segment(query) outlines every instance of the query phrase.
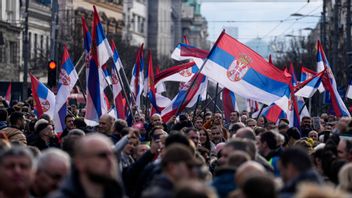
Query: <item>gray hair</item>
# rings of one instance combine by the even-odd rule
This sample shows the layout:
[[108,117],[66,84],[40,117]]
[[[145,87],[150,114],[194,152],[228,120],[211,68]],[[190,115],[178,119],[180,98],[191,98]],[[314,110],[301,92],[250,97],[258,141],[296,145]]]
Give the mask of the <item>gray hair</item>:
[[53,160],[59,160],[63,162],[64,162],[69,168],[71,160],[68,154],[65,152],[59,149],[55,148],[51,148],[44,150],[38,157],[36,161],[36,168],[40,170],[45,168],[46,166],[47,168],[47,163]]
[[30,151],[30,150],[23,146],[17,145],[16,146],[12,146],[11,148],[3,150],[4,151],[0,152],[0,164],[2,164],[4,162],[5,158],[10,157],[26,157],[30,159],[31,165],[32,167],[33,163],[33,155]]

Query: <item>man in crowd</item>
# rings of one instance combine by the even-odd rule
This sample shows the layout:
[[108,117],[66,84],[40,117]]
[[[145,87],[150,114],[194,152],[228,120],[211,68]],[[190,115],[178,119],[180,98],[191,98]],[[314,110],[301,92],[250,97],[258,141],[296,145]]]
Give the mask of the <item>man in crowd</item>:
[[110,139],[100,134],[93,134],[82,137],[78,142],[74,150],[73,165],[73,170],[62,186],[52,197],[56,198],[65,197],[88,197],[92,195],[96,197],[123,197],[123,191],[120,184],[118,182],[118,169],[117,160],[113,151],[113,145]]
[[66,114],[65,121],[65,126],[66,126],[62,133],[60,137],[60,139],[64,138],[68,133],[71,130],[75,128],[74,123],[74,117],[72,115],[68,114],[67,116]]
[[338,143],[337,150],[337,155],[339,159],[349,161],[347,162],[352,162],[352,140],[346,139],[345,137],[341,136],[340,135],[339,145]]
[[117,141],[112,135],[113,126],[114,122],[114,118],[111,116],[107,114],[105,114],[101,116],[99,120],[99,124],[97,128],[97,130],[98,132],[103,134],[110,138],[113,142],[114,143],[118,142]]
[[65,177],[69,173],[70,167],[70,158],[68,154],[58,149],[52,148],[46,150],[40,154],[37,160],[37,166],[35,172],[35,178],[32,184],[31,189],[31,195],[34,197],[46,197],[52,192],[58,189],[59,186]]
[[24,136],[23,130],[25,126],[25,121],[23,113],[19,112],[13,112],[10,117],[10,126],[0,130],[0,133],[4,133],[6,135],[10,142],[14,142],[19,143],[25,145],[27,144],[27,140],[25,134]]
[[29,197],[30,193],[30,188],[33,181],[34,176],[33,161],[33,157],[31,153],[27,148],[20,146],[15,146],[11,148],[4,151],[0,152],[0,197],[7,198],[25,198]]

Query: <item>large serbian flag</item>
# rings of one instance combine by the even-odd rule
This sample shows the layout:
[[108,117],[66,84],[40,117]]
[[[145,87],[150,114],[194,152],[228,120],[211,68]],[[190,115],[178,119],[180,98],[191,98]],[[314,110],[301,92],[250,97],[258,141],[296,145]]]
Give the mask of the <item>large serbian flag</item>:
[[271,64],[258,54],[246,46],[230,36],[223,31],[214,45],[208,56],[203,68],[201,72],[205,75],[217,82],[222,86],[245,98],[251,99],[268,105],[279,99],[287,93],[289,93],[290,78],[284,75],[282,71]]

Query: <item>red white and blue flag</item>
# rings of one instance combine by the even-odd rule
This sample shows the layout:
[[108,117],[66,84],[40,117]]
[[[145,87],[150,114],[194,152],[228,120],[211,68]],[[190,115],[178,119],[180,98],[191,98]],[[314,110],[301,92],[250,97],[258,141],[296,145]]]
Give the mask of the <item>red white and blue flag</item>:
[[[164,122],[166,122],[170,120],[170,118],[178,113],[182,112],[198,91],[199,87],[201,84],[206,78],[203,74],[199,74],[195,82],[194,80],[195,79],[197,75],[196,75],[181,88],[179,92],[174,98],[169,105],[162,110],[161,115]],[[193,81],[194,81],[192,88],[191,85]],[[187,90],[190,89],[189,91]]]
[[228,122],[230,118],[231,113],[235,111],[239,111],[239,109],[237,103],[235,94],[231,91],[225,88],[224,89],[222,95],[223,107],[225,118],[226,121]]
[[141,95],[143,91],[144,87],[143,85],[144,81],[144,61],[143,44],[142,44],[137,52],[136,61],[132,70],[132,76],[130,85],[132,93],[133,93],[134,100],[139,111],[141,109],[141,105],[140,101],[141,99]]
[[34,106],[37,113],[37,117],[41,117],[43,114],[47,114],[51,119],[53,119],[55,110],[55,96],[51,90],[49,89],[34,76],[30,73],[31,82],[32,94],[34,102]]
[[112,55],[112,52],[108,42],[105,36],[104,31],[97,12],[95,6],[93,6],[94,10],[93,14],[92,35],[92,40],[90,52],[90,56],[88,77],[87,86],[87,102],[86,113],[85,118],[88,125],[97,125],[98,122],[101,115],[107,113],[107,105],[105,99],[104,88],[104,83],[105,81],[103,72],[102,67]]
[[302,83],[307,80],[310,80],[310,82],[308,83],[295,93],[296,96],[300,96],[306,98],[311,98],[318,89],[321,83],[321,75],[318,75],[317,77],[317,73],[313,71],[308,69],[309,68],[302,67],[301,70],[301,80],[300,78],[301,83]]
[[197,65],[200,68],[203,63],[203,59],[207,57],[209,53],[209,51],[200,49],[185,43],[181,43],[179,44],[178,44],[171,55],[171,58],[175,60],[181,61],[188,60],[193,60]]
[[146,81],[144,85],[145,85],[145,91],[148,98],[154,109],[155,112],[160,113],[161,111],[160,107],[157,104],[156,89],[154,83],[154,74],[153,69],[152,54],[150,50],[149,49],[148,58],[148,68],[146,72],[145,81]]
[[350,99],[352,99],[352,79],[349,83],[346,93],[346,97]]
[[275,123],[280,119],[287,118],[288,111],[289,107],[289,99],[287,96],[283,96],[283,97],[276,101],[266,108],[264,109],[262,115],[269,121]]
[[12,87],[12,83],[10,82],[6,92],[5,99],[6,103],[9,105],[10,105],[11,99],[11,93]]
[[217,82],[222,86],[245,98],[251,99],[268,105],[281,98],[289,92],[290,78],[284,75],[282,71],[268,62],[258,54],[224,32],[222,32],[209,54],[203,68],[202,73],[211,79]]
[[55,112],[54,116],[55,130],[57,132],[62,132],[66,126],[65,125],[65,118],[67,114],[67,107],[66,103],[69,96],[78,79],[78,75],[75,69],[66,46],[64,46],[64,51],[61,64],[60,79],[59,78],[58,91],[56,97]]
[[318,67],[320,71],[323,66],[324,68],[324,75],[322,75],[322,82],[324,86],[325,90],[327,90],[329,93],[332,106],[335,113],[337,117],[346,116],[350,116],[350,114],[343,101],[337,90],[337,87],[335,79],[328,61],[326,57],[322,46],[319,40],[317,43],[317,67]]
[[119,55],[117,51],[116,46],[113,40],[111,40],[111,48],[113,52],[113,57],[114,65],[111,71],[112,83],[113,95],[115,106],[114,110],[115,112],[115,117],[120,119],[124,119],[126,118],[126,114],[125,109],[126,111],[125,105],[126,107],[126,101],[123,95],[122,90],[122,86],[120,82],[121,82],[119,78],[119,72],[121,68],[123,68]]

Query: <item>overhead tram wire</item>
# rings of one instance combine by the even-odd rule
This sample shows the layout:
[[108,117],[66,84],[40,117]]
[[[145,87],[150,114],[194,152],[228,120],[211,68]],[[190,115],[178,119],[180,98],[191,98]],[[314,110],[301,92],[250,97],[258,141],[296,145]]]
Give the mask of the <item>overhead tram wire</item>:
[[[280,22],[279,24],[278,24],[267,33],[261,38],[265,38],[278,28],[282,23],[292,17],[291,16],[290,14],[288,17],[281,21]],[[296,13],[300,11],[305,8],[308,4],[307,2],[306,4],[305,4],[300,8],[296,11],[294,12]]]

